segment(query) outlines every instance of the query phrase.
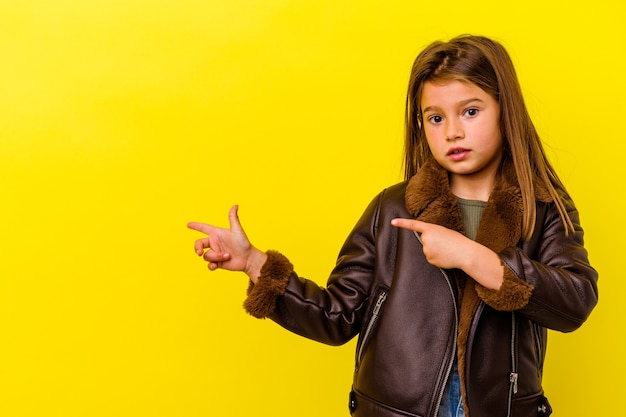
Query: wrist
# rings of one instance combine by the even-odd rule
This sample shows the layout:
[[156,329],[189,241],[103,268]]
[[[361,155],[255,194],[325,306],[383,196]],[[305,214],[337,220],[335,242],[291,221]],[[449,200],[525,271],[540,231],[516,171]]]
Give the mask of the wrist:
[[254,247],[253,247],[247,263],[246,267],[244,271],[248,276],[253,283],[256,284],[261,273],[261,269],[267,260],[267,254]]
[[485,287],[494,290],[498,290],[501,286],[503,281],[504,269],[500,258],[497,253],[482,245],[475,242],[474,249],[469,256],[465,258],[465,264],[462,269],[471,277],[480,284]]

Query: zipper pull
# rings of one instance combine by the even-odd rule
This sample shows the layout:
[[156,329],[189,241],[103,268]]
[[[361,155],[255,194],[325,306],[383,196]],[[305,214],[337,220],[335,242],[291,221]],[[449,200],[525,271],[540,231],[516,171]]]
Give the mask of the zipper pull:
[[372,313],[372,316],[375,317],[379,314],[380,309],[387,296],[387,294],[386,292],[382,292],[379,296],[376,303]]
[[518,390],[518,373],[514,372],[513,371],[510,375],[510,383],[512,384],[513,388],[513,393],[516,394],[517,394]]

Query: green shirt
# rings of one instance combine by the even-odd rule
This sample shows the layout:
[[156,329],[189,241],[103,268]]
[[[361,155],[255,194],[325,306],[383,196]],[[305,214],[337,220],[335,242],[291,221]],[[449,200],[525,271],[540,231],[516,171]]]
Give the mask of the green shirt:
[[479,225],[486,203],[486,202],[478,200],[468,200],[456,197],[458,204],[460,208],[465,232],[465,236],[473,240],[475,240]]

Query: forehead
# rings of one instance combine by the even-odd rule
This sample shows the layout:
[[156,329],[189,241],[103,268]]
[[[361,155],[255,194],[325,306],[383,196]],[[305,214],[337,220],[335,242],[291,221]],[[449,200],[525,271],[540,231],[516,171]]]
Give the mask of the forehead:
[[464,103],[470,100],[488,101],[489,99],[493,100],[489,94],[476,85],[467,81],[455,80],[446,80],[444,81],[428,81],[424,83],[421,93],[420,101],[422,108],[433,107],[443,107],[455,105],[459,103]]

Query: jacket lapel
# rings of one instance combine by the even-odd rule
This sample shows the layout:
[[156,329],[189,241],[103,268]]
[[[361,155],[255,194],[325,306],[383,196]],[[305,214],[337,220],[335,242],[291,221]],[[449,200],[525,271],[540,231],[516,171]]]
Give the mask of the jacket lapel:
[[[434,159],[430,158],[408,183],[405,198],[408,212],[417,219],[423,221],[440,225],[463,233],[463,225],[459,207],[455,197],[450,190],[447,171],[438,164]],[[479,227],[476,241],[497,252],[507,247],[516,245],[521,237],[522,205],[521,194],[512,168],[509,164],[502,172],[486,205]]]

